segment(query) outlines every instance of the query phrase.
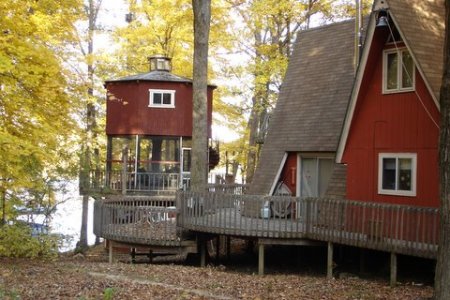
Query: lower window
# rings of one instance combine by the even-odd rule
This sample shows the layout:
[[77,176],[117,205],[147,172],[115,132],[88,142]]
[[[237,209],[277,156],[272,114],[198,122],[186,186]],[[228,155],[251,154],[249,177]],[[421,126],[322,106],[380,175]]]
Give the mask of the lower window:
[[414,153],[380,153],[379,156],[378,183],[378,193],[383,194],[409,196],[416,196],[416,165],[417,155]]

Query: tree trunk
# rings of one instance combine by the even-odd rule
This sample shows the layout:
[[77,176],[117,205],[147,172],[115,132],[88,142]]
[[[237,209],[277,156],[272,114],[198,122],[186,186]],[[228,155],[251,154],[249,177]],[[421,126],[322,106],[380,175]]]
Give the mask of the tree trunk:
[[[89,187],[90,183],[89,174],[91,170],[92,164],[91,152],[97,136],[96,127],[96,110],[94,102],[94,67],[92,62],[89,57],[87,68],[88,73],[87,74],[88,88],[87,95],[88,97],[86,107],[86,138],[84,148],[82,168],[80,179],[85,185],[84,188]],[[86,57],[93,55],[94,45],[94,34],[98,12],[100,7],[101,1],[94,4],[94,0],[89,0],[88,13],[88,48],[87,53],[83,51]],[[88,246],[87,235],[88,211],[89,195],[83,195],[82,212],[82,216],[80,234],[80,239],[77,245],[77,251],[85,251]],[[93,154],[98,157],[94,157],[94,161],[98,161],[99,150],[95,149]]]
[[246,168],[246,183],[248,184],[252,182],[255,171],[257,159],[257,146],[256,141],[258,129],[259,119],[259,114],[258,107],[261,105],[257,105],[256,95],[255,97],[254,95],[250,117],[248,123],[249,138],[248,141],[248,148]]
[[2,209],[2,217],[0,225],[5,225],[6,223],[6,189],[3,187],[1,187]]
[[450,253],[450,51],[450,0],[446,0],[445,4],[446,8],[445,20],[446,24],[445,35],[444,58],[443,74],[440,95],[440,110],[441,114],[440,127],[439,159],[440,177],[440,197],[441,201],[440,210],[440,235],[435,280],[435,299],[448,299],[450,292],[450,261],[447,254]]
[[209,0],[192,0],[194,16],[194,43],[193,76],[193,127],[191,177],[191,189],[197,191],[205,190],[207,181],[208,165],[208,139],[207,106],[207,81],[208,59],[208,47],[210,23],[211,11],[211,4]]
[[262,95],[266,94],[265,88],[267,85],[263,83],[261,77],[265,75],[260,70],[264,60],[260,47],[264,44],[263,37],[258,29],[255,29],[254,33],[255,45],[255,65],[260,67],[255,69],[254,76],[254,94],[252,98],[252,107],[247,127],[249,132],[248,141],[248,147],[246,167],[246,183],[249,184],[252,182],[255,171],[258,158],[258,154],[256,141],[260,122],[260,113],[262,109],[266,109],[265,102]]
[[82,200],[82,219],[79,242],[78,242],[76,247],[78,252],[82,252],[86,251],[88,247],[87,230],[88,218],[88,214],[89,196],[87,195],[83,195]]

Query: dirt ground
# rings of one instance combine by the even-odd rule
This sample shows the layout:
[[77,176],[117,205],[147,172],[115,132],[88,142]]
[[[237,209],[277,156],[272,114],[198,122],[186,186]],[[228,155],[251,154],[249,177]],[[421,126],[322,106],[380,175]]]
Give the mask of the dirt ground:
[[424,299],[431,298],[433,293],[432,285],[420,284],[411,281],[400,283],[395,289],[388,286],[387,278],[363,279],[348,274],[337,279],[327,280],[324,275],[313,272],[305,272],[295,273],[291,272],[281,273],[274,271],[264,276],[255,275],[256,269],[247,265],[219,265],[202,268],[184,263],[177,263],[131,264],[126,262],[106,263],[106,255],[97,252],[86,257],[65,255],[54,261],[43,261],[23,259],[12,259],[0,258],[0,299],[278,299]]

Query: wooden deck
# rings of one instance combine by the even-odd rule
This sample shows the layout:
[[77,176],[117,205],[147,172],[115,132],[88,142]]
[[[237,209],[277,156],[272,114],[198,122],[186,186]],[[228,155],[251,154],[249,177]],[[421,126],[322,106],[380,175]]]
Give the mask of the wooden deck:
[[194,231],[235,236],[280,239],[308,239],[358,247],[385,251],[428,258],[435,258],[437,253],[438,235],[439,225],[437,208],[412,207],[407,206],[315,198],[268,197],[260,196],[215,194],[207,193],[203,194],[186,192],[178,194],[177,206],[180,210],[179,224],[182,228]]
[[104,200],[96,201],[94,208],[94,233],[106,239],[118,242],[146,245],[175,246],[181,246],[182,236],[181,232],[177,227],[176,220],[177,210],[175,206],[175,196],[155,196],[151,197],[141,196],[126,196],[128,197],[115,196]]
[[277,238],[284,239],[301,238],[305,238],[304,223],[298,220],[271,218],[272,219],[255,218],[243,216],[238,208],[221,208],[211,212],[205,213],[200,216],[186,216],[183,220],[181,226],[195,231],[212,233],[216,234],[246,237],[254,237]]
[[439,222],[437,208],[430,208],[315,198],[273,197],[228,194],[219,191],[201,193],[179,192],[176,197],[146,197],[132,196],[111,198],[95,202],[94,233],[109,240],[136,245],[180,247],[190,241],[196,232],[217,235],[225,235],[262,240],[271,239],[275,242],[310,240],[335,243],[339,244],[428,258],[435,258],[437,253]]

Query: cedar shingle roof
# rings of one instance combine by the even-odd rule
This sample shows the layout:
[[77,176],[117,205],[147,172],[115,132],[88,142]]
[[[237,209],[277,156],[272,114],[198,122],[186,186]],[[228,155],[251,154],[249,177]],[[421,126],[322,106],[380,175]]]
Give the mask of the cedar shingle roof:
[[354,20],[351,20],[308,30],[299,33],[296,42],[294,52],[290,59],[288,67],[278,101],[271,120],[267,136],[261,152],[260,160],[249,192],[257,194],[268,194],[274,180],[285,152],[293,151],[298,152],[335,152],[346,110],[353,82]]
[[192,83],[192,80],[188,78],[184,77],[178,76],[169,72],[163,71],[154,70],[146,73],[131,75],[111,80],[107,80],[107,82],[111,82],[132,81],[153,81],[174,82],[179,82]]
[[389,6],[390,12],[404,36],[405,41],[416,58],[420,69],[422,70],[425,76],[425,80],[428,82],[437,101],[439,101],[439,94],[443,70],[443,58],[444,36],[445,26],[444,22],[445,18],[445,11],[444,0],[387,0]]

